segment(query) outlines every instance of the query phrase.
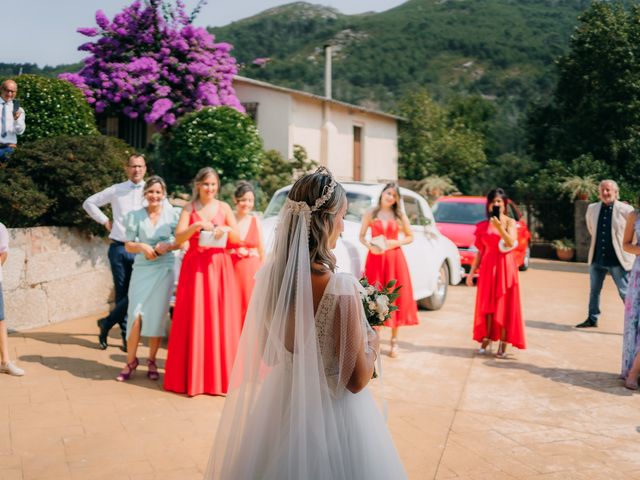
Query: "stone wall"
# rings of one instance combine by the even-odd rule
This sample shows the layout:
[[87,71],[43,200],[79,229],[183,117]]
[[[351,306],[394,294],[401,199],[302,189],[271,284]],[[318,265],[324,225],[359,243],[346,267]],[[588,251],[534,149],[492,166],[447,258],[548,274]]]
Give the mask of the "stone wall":
[[60,227],[37,227],[24,229],[9,229],[10,239],[10,249],[8,259],[3,268],[3,285],[5,304],[5,316],[9,329],[26,329],[89,315],[101,314],[107,311],[113,296],[112,278],[107,257],[108,241],[104,239],[84,236],[78,231]]

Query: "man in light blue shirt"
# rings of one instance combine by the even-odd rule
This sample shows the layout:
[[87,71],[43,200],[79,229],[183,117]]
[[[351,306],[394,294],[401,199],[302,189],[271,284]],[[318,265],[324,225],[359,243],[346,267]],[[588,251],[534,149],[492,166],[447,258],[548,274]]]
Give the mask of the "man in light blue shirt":
[[[124,245],[126,241],[124,222],[126,216],[129,212],[143,208],[144,177],[146,173],[146,164],[143,155],[135,154],[130,157],[125,167],[128,179],[126,182],[115,184],[87,198],[83,204],[85,211],[97,222],[104,225],[105,229],[110,232],[109,237],[111,241],[108,254],[115,288],[115,306],[108,316],[98,320],[99,334],[99,348],[104,349],[108,348],[107,339],[109,331],[116,323],[120,326],[123,343],[122,350],[126,352],[126,316],[128,305],[128,292],[134,259],[134,255],[126,252]],[[111,205],[113,220],[109,219],[99,208],[108,204]]]
[[23,134],[26,128],[24,110],[20,108],[18,102],[15,98],[18,90],[16,82],[10,79],[4,81],[0,86],[0,162],[5,162],[13,152],[17,146],[17,136]]

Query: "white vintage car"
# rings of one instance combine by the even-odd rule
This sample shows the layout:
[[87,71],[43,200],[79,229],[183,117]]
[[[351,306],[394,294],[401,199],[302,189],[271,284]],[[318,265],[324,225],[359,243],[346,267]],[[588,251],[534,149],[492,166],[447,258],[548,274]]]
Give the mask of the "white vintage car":
[[[420,305],[431,310],[436,310],[441,308],[446,298],[448,284],[457,285],[461,279],[461,265],[458,250],[454,243],[440,233],[436,226],[430,207],[423,197],[408,189],[400,188],[404,210],[411,223],[415,241],[402,247],[408,263],[413,284],[414,296]],[[342,182],[347,194],[348,204],[344,231],[334,251],[337,258],[337,265],[340,271],[350,272],[359,278],[363,273],[367,250],[359,241],[359,233],[363,213],[377,203],[383,187],[381,184],[374,184]],[[262,221],[265,243],[270,248],[277,221],[277,216],[291,187],[287,186],[277,191],[274,195],[264,213]]]

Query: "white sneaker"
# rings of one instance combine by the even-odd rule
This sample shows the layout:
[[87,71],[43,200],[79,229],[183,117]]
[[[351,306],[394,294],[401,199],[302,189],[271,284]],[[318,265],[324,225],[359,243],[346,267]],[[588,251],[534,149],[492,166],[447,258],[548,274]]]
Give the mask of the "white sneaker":
[[10,361],[5,364],[0,364],[0,373],[5,373],[14,376],[22,376],[26,373],[25,372],[24,370],[16,366],[13,362]]

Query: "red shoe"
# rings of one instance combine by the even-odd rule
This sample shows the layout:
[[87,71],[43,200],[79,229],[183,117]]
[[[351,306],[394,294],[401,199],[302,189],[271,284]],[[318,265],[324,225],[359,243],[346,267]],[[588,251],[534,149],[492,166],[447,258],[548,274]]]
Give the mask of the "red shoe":
[[135,358],[131,363],[127,363],[125,369],[124,368],[116,378],[116,380],[121,382],[129,380],[135,370],[138,366],[139,362],[138,358]]

